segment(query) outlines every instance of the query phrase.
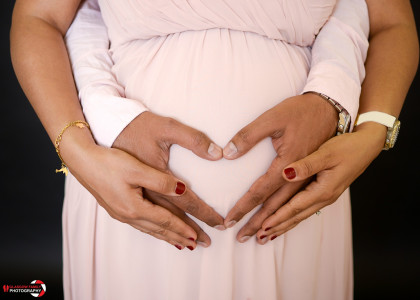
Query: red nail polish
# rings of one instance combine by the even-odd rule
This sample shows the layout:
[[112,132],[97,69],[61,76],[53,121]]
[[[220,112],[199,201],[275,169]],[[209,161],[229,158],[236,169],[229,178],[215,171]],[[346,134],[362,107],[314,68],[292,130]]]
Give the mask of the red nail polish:
[[174,245],[178,250],[182,250],[182,247],[178,245]]
[[285,174],[288,179],[291,180],[295,178],[296,176],[296,172],[294,168],[286,168],[284,171]]
[[269,227],[265,229],[265,231],[269,231],[272,227]]
[[195,249],[191,246],[187,246],[188,249],[192,251]]
[[189,238],[188,239],[195,242],[195,239],[191,237]]
[[175,193],[179,195],[181,195],[185,192],[186,188],[185,184],[179,181],[178,181],[176,185]]
[[272,236],[271,239],[271,241],[277,238],[277,236]]
[[261,238],[259,239],[263,239],[267,237],[266,235],[263,235],[259,237]]

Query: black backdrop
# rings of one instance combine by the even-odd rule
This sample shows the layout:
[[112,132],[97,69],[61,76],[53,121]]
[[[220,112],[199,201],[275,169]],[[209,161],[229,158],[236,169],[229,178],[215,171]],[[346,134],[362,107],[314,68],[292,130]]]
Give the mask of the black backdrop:
[[[3,0],[1,6],[1,85],[0,153],[0,284],[27,284],[36,278],[47,284],[47,292],[43,298],[54,299],[62,299],[62,286],[61,273],[62,269],[61,216],[64,176],[55,174],[54,170],[60,164],[55,151],[44,130],[18,84],[10,62],[9,43],[10,20],[14,1]],[[355,284],[355,299],[419,299],[420,259],[419,227],[417,203],[420,199],[419,184],[420,159],[418,154],[420,150],[419,117],[420,74],[414,80],[400,117],[402,128],[395,150],[382,153],[352,186],[352,200]],[[411,1],[420,26],[420,1]],[[0,289],[0,297],[6,295]],[[22,298],[32,297],[25,294]]]

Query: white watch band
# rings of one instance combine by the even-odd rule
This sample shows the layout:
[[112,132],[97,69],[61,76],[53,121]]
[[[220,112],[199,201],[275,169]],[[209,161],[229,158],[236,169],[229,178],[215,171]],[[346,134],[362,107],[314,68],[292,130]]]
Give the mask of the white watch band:
[[395,122],[396,118],[396,117],[390,115],[382,112],[375,111],[371,111],[369,112],[363,113],[359,115],[358,116],[355,123],[355,127],[365,122],[371,121],[376,122],[388,127],[388,128],[392,128]]

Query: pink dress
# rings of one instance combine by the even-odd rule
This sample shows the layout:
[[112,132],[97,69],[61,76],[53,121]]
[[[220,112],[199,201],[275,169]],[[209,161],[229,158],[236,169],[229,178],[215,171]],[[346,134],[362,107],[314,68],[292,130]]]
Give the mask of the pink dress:
[[[287,97],[298,95],[304,90],[311,62],[311,47],[316,35],[332,13],[336,0],[315,1],[293,0],[274,1],[180,0],[99,0],[102,16],[108,29],[113,62],[112,73],[124,91],[124,96],[160,115],[169,116],[204,132],[223,147],[238,130]],[[232,228],[221,232],[197,220],[199,224],[211,237],[212,245],[206,249],[199,247],[193,251],[179,251],[174,247],[113,219],[77,181],[69,174],[66,183],[63,217],[64,264],[64,290],[66,299],[123,299],[236,300],[309,299],[352,299],[352,270],[351,213],[348,190],[334,204],[323,209],[321,215],[311,217],[292,230],[263,246],[257,244],[253,238],[242,244],[236,241],[235,236],[255,210]],[[270,140],[265,139],[239,160],[210,162],[196,157],[193,153],[178,146],[171,148],[170,169],[204,200],[224,217],[257,178],[265,172],[275,156]]]

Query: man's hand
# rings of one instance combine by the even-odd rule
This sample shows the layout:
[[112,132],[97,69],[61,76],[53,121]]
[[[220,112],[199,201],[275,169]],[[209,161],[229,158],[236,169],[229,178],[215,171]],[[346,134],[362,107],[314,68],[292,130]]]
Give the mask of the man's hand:
[[237,238],[239,242],[245,242],[261,228],[263,222],[276,211],[304,186],[305,182],[288,183],[282,176],[283,170],[288,164],[306,156],[316,150],[324,142],[333,136],[336,131],[338,113],[331,104],[316,94],[310,93],[289,98],[264,113],[237,133],[223,150],[225,159],[235,159],[243,155],[261,140],[267,137],[272,138],[272,143],[277,155],[266,173],[257,180],[231,210],[225,219],[225,227],[231,227],[256,206],[262,204],[261,208],[238,233]]

